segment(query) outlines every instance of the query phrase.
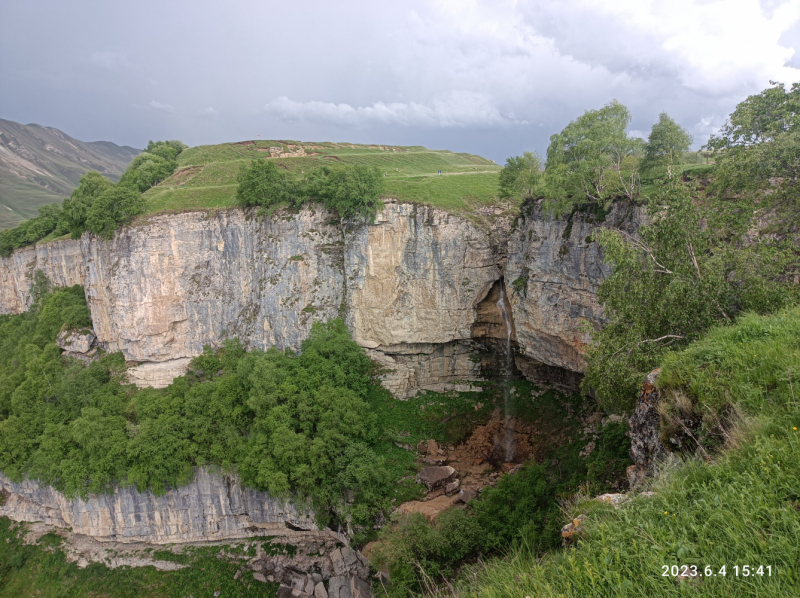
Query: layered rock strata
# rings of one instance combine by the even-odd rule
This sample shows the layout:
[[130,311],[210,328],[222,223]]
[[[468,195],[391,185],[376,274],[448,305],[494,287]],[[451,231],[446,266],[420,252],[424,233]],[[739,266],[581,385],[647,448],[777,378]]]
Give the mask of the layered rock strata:
[[295,214],[279,213],[267,218],[236,209],[155,216],[118,232],[109,242],[85,234],[79,241],[61,240],[19,250],[9,258],[0,258],[0,313],[18,313],[30,306],[33,275],[39,269],[57,286],[84,284],[99,346],[108,351],[121,351],[131,366],[128,379],[140,385],[164,386],[185,371],[191,358],[233,336],[250,348],[299,348],[314,321],[343,316],[354,338],[384,369],[384,384],[401,399],[424,389],[468,388],[463,383],[484,378],[485,359],[477,354],[494,351],[493,339],[505,340],[506,332],[497,302],[502,289],[512,313],[512,340],[520,371],[537,373],[550,366],[581,372],[588,336],[582,325],[603,323],[603,312],[596,299],[597,288],[608,271],[598,246],[588,240],[596,226],[620,226],[634,231],[641,221],[641,212],[618,203],[602,223],[581,212],[559,221],[545,216],[538,207],[526,208],[510,239],[505,228],[479,228],[466,219],[431,207],[388,201],[373,224],[347,228],[318,206],[307,207]]
[[585,368],[584,356],[591,337],[585,328],[600,327],[604,322],[603,307],[597,302],[597,289],[612,268],[605,262],[599,245],[591,240],[592,232],[598,228],[614,227],[634,234],[645,221],[645,210],[620,202],[613,205],[610,213],[576,212],[567,217],[556,219],[544,213],[540,203],[523,207],[522,216],[509,240],[508,259],[504,275],[513,313],[517,337],[521,354],[544,364],[579,372]]
[[286,536],[306,535],[335,538],[332,532],[319,530],[310,511],[305,511],[289,501],[271,497],[266,493],[243,488],[235,476],[213,474],[203,468],[198,468],[191,483],[158,496],[148,492],[137,492],[134,486],[117,487],[110,493],[70,499],[51,487],[32,480],[15,483],[0,473],[0,489],[4,498],[0,507],[0,515],[16,521],[42,522],[103,541],[125,542],[146,542],[156,544],[226,540],[249,537],[255,535]]

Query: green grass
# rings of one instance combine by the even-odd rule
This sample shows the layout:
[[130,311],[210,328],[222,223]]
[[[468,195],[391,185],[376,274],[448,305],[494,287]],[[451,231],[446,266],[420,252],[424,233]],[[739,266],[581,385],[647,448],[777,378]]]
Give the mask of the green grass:
[[[601,597],[662,596],[776,597],[800,596],[800,418],[795,385],[800,369],[800,310],[793,308],[769,317],[745,316],[734,326],[718,329],[664,363],[663,384],[681,391],[708,409],[718,410],[722,404],[736,405],[743,414],[742,422],[732,431],[728,448],[710,461],[689,458],[663,473],[650,488],[657,494],[651,498],[639,497],[619,510],[593,502],[577,503],[570,513],[587,512],[586,535],[576,549],[561,550],[542,559],[521,550],[463,575],[458,597]],[[695,566],[702,572],[708,565],[717,575],[687,584],[662,575],[664,565]],[[764,575],[743,576],[741,566],[764,566]],[[718,575],[722,566],[726,566],[726,576]],[[767,577],[767,565],[772,567],[772,576]],[[741,567],[738,578],[733,566]]]
[[[241,565],[234,559],[218,558],[221,546],[188,547],[179,556],[163,549],[152,554],[157,559],[190,565],[177,571],[161,571],[152,566],[135,568],[119,567],[114,570],[96,562],[81,570],[76,564],[67,562],[61,538],[54,534],[45,535],[32,545],[24,544],[25,527],[0,517],[0,598],[98,598],[103,597],[126,598],[177,598],[181,597],[210,598],[219,590],[221,597],[266,598],[275,597],[278,584],[266,584],[254,581],[249,573],[242,574],[240,580],[234,581],[234,575]],[[236,553],[236,548],[226,546],[226,552]]]
[[270,156],[267,148],[280,147],[289,151],[302,145],[308,156],[271,158],[283,168],[299,177],[324,164],[341,163],[376,167],[385,175],[386,197],[428,204],[456,213],[471,213],[478,207],[497,203],[498,175],[501,167],[479,156],[442,150],[430,150],[424,147],[374,146],[328,143],[266,141],[200,146],[185,150],[178,158],[179,166],[174,175],[145,193],[148,214],[231,207],[235,205],[236,177],[240,167],[253,159]]

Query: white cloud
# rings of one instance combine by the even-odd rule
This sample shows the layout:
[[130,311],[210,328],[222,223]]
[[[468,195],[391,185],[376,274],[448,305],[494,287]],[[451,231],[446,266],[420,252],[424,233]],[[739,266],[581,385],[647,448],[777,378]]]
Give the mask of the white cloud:
[[367,106],[355,106],[345,103],[338,104],[320,101],[296,102],[285,96],[274,99],[264,106],[264,111],[284,121],[299,121],[344,126],[384,125],[406,127],[485,127],[526,124],[523,120],[517,119],[512,112],[500,109],[491,95],[472,91],[454,91],[425,102],[387,102],[379,101]]
[[159,102],[154,100],[148,104],[151,108],[168,113],[173,113],[176,111],[174,107],[168,104]]
[[213,108],[209,106],[205,108],[198,111],[198,116],[202,118],[208,118],[208,119],[217,117],[219,115],[218,111]]

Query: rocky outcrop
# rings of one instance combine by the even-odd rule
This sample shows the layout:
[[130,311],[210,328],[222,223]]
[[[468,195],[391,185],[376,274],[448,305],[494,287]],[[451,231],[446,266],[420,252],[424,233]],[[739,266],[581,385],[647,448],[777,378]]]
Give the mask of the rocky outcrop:
[[513,313],[519,349],[522,354],[541,363],[580,372],[585,367],[584,356],[590,337],[584,326],[597,327],[604,323],[603,308],[597,301],[597,288],[612,269],[604,261],[600,246],[591,240],[592,231],[599,227],[615,227],[634,233],[645,221],[644,209],[617,202],[608,214],[576,212],[567,217],[555,219],[543,212],[540,204],[524,207],[522,216],[509,240],[508,260],[504,275]]
[[327,537],[334,533],[320,531],[314,522],[313,513],[301,509],[290,501],[274,498],[263,492],[242,488],[235,476],[211,473],[199,467],[191,484],[170,490],[160,497],[148,492],[137,492],[135,487],[115,487],[112,493],[91,495],[84,499],[78,498],[70,499],[51,487],[32,480],[15,483],[0,473],[0,489],[4,498],[0,507],[0,515],[16,521],[38,521],[103,541],[128,542],[169,543],[226,540],[261,535],[279,536],[312,535]]
[[652,371],[646,378],[639,394],[634,412],[629,421],[629,433],[631,440],[631,448],[630,453],[635,465],[628,466],[627,475],[629,483],[632,488],[638,485],[647,477],[653,474],[657,465],[669,455],[669,450],[661,443],[660,415],[658,411],[658,406],[661,400],[661,392],[656,386],[656,382],[661,368]]
[[389,200],[373,224],[346,228],[319,206],[308,206],[296,213],[277,213],[268,218],[237,209],[155,216],[120,231],[108,242],[86,234],[78,241],[62,240],[20,250],[0,261],[0,313],[20,313],[31,304],[31,283],[36,270],[42,270],[55,286],[84,284],[98,343],[105,351],[122,351],[130,366],[128,379],[140,385],[164,386],[185,371],[191,358],[233,336],[250,348],[299,348],[314,321],[343,316],[353,336],[382,367],[384,384],[398,397],[407,397],[421,390],[467,389],[469,381],[485,379],[495,341],[505,343],[507,328],[497,303],[502,292],[511,313],[512,339],[518,369],[534,378],[551,366],[581,372],[588,335],[582,328],[584,321],[598,326],[604,319],[595,294],[608,269],[596,244],[586,240],[596,226],[622,226],[633,230],[642,218],[639,211],[619,204],[600,223],[580,212],[560,221],[548,218],[535,206],[526,210],[509,241],[506,228],[480,228],[465,218],[434,208]]

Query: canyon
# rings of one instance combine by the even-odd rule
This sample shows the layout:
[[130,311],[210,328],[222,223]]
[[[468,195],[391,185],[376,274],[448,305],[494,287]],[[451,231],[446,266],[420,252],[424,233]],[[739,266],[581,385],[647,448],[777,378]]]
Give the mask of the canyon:
[[121,351],[129,364],[128,379],[141,386],[163,387],[187,370],[191,358],[202,353],[204,346],[217,347],[226,339],[236,337],[248,348],[298,349],[314,321],[343,317],[353,337],[383,369],[382,383],[400,399],[422,390],[465,389],[465,382],[483,379],[491,363],[492,343],[508,336],[496,303],[502,291],[508,300],[516,367],[528,378],[557,378],[568,384],[581,369],[590,329],[603,324],[603,311],[596,298],[597,288],[609,271],[598,245],[589,239],[595,226],[612,226],[635,230],[643,220],[642,210],[618,203],[602,220],[580,211],[560,220],[549,217],[536,205],[526,207],[516,221],[504,214],[486,216],[479,222],[427,206],[389,200],[372,224],[347,227],[320,206],[308,206],[294,214],[282,212],[266,218],[239,209],[156,215],[121,230],[108,242],[87,234],[78,240],[59,240],[19,250],[8,258],[0,258],[0,313],[23,313],[32,302],[31,289],[34,273],[40,269],[54,286],[84,285],[99,347],[109,352]]

